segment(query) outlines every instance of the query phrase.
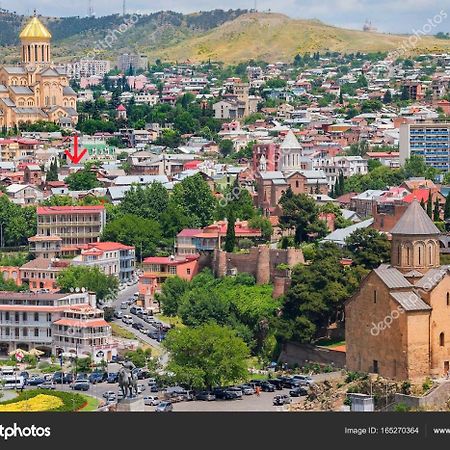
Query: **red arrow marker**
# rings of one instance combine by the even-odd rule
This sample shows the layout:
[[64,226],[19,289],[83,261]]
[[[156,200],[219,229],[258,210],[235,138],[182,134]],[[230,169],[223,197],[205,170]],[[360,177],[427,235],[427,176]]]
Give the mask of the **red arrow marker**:
[[65,150],[65,152],[66,156],[70,159],[73,164],[78,164],[85,155],[87,153],[87,149],[83,149],[80,154],[79,152],[78,154],[79,148],[78,141],[78,137],[76,134],[74,137],[74,154],[72,155],[70,151],[71,150]]

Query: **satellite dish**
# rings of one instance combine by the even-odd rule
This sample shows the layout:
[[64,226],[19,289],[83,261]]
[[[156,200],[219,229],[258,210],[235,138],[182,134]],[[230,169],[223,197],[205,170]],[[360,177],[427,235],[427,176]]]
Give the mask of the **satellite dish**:
[[86,288],[84,287],[82,287],[81,290],[81,292],[84,292],[82,293],[86,292]]
[[71,288],[69,289],[72,294],[74,292],[74,288]]
[[80,288],[78,287],[77,286],[75,290],[78,294],[80,292]]

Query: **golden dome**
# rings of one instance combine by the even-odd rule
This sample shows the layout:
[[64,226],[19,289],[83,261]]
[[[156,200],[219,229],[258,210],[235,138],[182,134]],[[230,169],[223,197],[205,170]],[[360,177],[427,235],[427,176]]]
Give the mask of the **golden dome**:
[[51,34],[38,18],[35,16],[30,20],[19,35],[20,39],[51,39]]

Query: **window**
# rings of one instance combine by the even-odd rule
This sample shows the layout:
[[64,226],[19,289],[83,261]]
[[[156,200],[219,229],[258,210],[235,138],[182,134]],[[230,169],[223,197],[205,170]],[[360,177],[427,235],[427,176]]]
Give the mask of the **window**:
[[175,275],[176,275],[177,272],[176,267],[177,266],[169,266],[169,273]]
[[377,290],[374,290],[373,293],[373,303],[376,304],[377,302]]
[[34,320],[35,322],[39,321],[39,313],[35,312],[34,315]]
[[450,304],[450,293],[448,292],[447,291],[446,298],[447,306],[449,306]]
[[26,337],[28,336],[28,330],[27,328],[23,328],[23,336]]
[[40,329],[36,328],[34,330],[34,335],[35,337],[39,337],[39,330]]
[[379,371],[378,361],[377,360],[373,360],[373,371],[374,373],[378,373]]
[[439,336],[439,344],[442,348],[444,346],[445,342],[445,336],[443,332],[441,332]]
[[191,270],[189,267],[187,270],[187,275],[190,275],[191,274]]
[[418,262],[420,266],[421,263],[421,255],[422,257],[421,252],[421,248],[419,245],[418,250]]
[[22,318],[23,316],[23,320],[25,323],[28,319],[27,312],[23,312]]

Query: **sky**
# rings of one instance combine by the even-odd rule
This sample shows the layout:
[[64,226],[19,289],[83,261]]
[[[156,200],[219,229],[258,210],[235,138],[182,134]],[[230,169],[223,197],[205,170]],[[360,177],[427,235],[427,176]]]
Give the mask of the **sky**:
[[[431,34],[439,31],[450,32],[450,0],[274,0],[257,0],[256,6],[259,11],[273,11],[283,13],[293,18],[309,19],[314,18],[329,24],[347,28],[360,29],[366,20],[370,20],[379,31],[395,33],[413,33],[422,29],[428,23],[433,24]],[[255,7],[255,0],[126,0],[128,13],[137,12],[145,13],[163,10],[171,10],[186,13],[203,10],[236,8],[250,9]],[[35,7],[39,14],[57,16],[87,15],[88,7],[88,0],[59,0],[0,0],[0,7],[23,14],[30,14]],[[122,11],[122,0],[91,0],[96,16],[116,13]]]

